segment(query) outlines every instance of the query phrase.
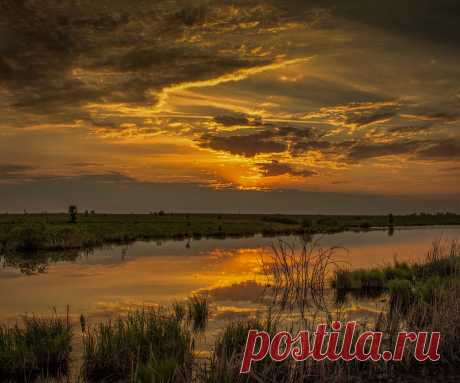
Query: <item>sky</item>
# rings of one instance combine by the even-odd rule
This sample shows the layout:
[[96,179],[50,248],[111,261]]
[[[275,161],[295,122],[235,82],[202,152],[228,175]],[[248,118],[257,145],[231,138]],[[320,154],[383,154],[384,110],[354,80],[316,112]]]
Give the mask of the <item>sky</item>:
[[460,28],[460,3],[455,0],[348,0],[242,0],[236,1],[120,0],[0,0],[0,211],[64,211],[70,203],[89,209],[112,212],[144,212],[160,209],[181,212],[373,213],[460,210]]

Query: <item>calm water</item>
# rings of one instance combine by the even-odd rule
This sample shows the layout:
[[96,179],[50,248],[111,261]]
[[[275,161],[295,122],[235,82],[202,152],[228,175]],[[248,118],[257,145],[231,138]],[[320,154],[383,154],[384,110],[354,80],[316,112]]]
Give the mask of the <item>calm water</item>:
[[[78,316],[83,313],[95,321],[139,305],[164,304],[183,299],[194,292],[207,290],[214,299],[212,327],[217,329],[221,321],[248,316],[258,309],[257,299],[263,289],[255,282],[264,280],[260,272],[260,258],[272,251],[271,246],[278,239],[258,237],[251,238],[216,240],[212,239],[186,242],[138,242],[129,246],[118,246],[96,250],[89,254],[73,254],[67,256],[67,261],[59,260],[39,267],[40,272],[24,273],[29,269],[23,265],[22,269],[4,263],[0,271],[0,320],[10,320],[24,313],[49,314],[54,308],[61,314],[69,304],[73,315]],[[441,237],[446,240],[460,238],[460,227],[427,227],[396,230],[391,237],[384,231],[361,233],[349,232],[323,236],[321,242],[323,247],[342,246],[348,249],[348,253],[343,252],[340,257],[352,267],[369,267],[390,262],[396,257],[400,260],[413,260],[424,257],[432,242]],[[354,306],[355,312],[372,314],[372,304]],[[288,241],[294,241],[295,237],[281,237]]]

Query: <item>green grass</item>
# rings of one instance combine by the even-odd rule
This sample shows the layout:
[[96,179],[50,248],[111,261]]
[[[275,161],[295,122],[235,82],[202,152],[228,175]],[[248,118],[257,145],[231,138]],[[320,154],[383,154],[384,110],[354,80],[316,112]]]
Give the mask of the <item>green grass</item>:
[[[77,214],[76,223],[71,223],[68,214],[0,214],[0,252],[92,248],[106,244],[125,243],[137,240],[168,239],[176,239],[210,237],[222,238],[236,236],[248,236],[256,234],[270,235],[336,232],[346,230],[367,230],[371,228],[387,228],[391,221],[388,216],[366,216],[278,215],[208,214]],[[423,215],[394,216],[392,221],[396,226],[429,225],[449,225],[460,224],[460,215],[449,214]]]
[[68,372],[70,361],[72,331],[68,320],[61,319],[56,317],[50,318],[24,317],[22,323],[11,327],[0,325],[0,381],[5,382],[11,381],[30,382],[39,377],[46,378],[65,376]]
[[[206,383],[252,382],[253,381],[250,377],[239,374],[240,367],[246,343],[248,331],[252,329],[263,330],[268,332],[273,335],[275,333],[275,329],[270,320],[264,322],[254,319],[250,320],[242,320],[230,323],[221,332],[216,339],[213,353],[209,365],[202,366],[201,370],[198,370],[199,382]],[[253,365],[253,373],[264,375],[268,373],[268,370],[273,369],[273,364],[268,359]],[[277,370],[281,372],[281,366],[277,364]]]
[[410,305],[420,302],[431,304],[435,296],[434,292],[438,287],[442,288],[451,282],[460,279],[460,245],[454,241],[448,246],[439,241],[434,243],[432,248],[422,262],[411,263],[394,261],[393,265],[379,268],[350,270],[337,270],[332,281],[332,287],[340,292],[362,293],[379,291],[380,292],[388,291],[390,296],[390,305],[392,309],[405,309]]
[[[204,331],[206,328],[209,316],[209,300],[208,296],[204,295],[197,294],[190,297],[187,302],[188,306],[188,314],[192,324],[194,331]],[[177,316],[177,308],[175,312]]]
[[89,382],[113,381],[154,382],[186,382],[190,376],[193,347],[192,337],[190,331],[181,319],[177,318],[174,312],[162,308],[152,309],[135,310],[125,317],[121,317],[113,322],[103,323],[93,329],[89,329],[85,332],[83,340],[84,350],[83,376]]

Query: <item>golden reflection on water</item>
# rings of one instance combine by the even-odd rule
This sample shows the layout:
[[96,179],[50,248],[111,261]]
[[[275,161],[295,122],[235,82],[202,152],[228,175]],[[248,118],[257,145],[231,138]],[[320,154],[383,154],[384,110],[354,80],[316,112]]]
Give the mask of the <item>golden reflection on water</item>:
[[[93,319],[109,317],[115,313],[126,311],[135,306],[165,304],[184,299],[195,291],[207,291],[214,299],[213,319],[220,321],[248,317],[261,307],[257,299],[262,292],[265,279],[261,272],[260,258],[272,251],[270,247],[276,239],[257,237],[254,238],[192,241],[188,249],[183,242],[137,243],[129,247],[116,247],[97,250],[92,254],[79,257],[76,262],[59,262],[48,265],[46,273],[29,276],[12,267],[0,268],[0,318],[9,319],[25,313],[48,314],[55,308],[64,313],[66,305],[70,305],[71,312],[77,317],[82,313]],[[391,237],[384,231],[364,233],[343,233],[327,236],[322,239],[322,246],[342,246],[348,249],[348,254],[342,253],[345,261],[352,267],[368,267],[391,262],[396,255],[399,260],[413,260],[424,257],[432,241],[440,237],[449,238],[459,237],[460,227],[442,228],[433,227],[398,231]],[[372,301],[369,305],[361,304],[351,310],[374,313]],[[294,237],[283,240],[293,241]]]

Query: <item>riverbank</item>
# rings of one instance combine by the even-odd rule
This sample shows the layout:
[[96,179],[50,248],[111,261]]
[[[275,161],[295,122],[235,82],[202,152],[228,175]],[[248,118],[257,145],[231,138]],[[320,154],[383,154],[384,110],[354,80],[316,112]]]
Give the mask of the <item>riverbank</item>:
[[416,214],[400,216],[386,215],[377,216],[357,215],[256,215],[234,214],[170,214],[162,212],[147,214],[98,214],[86,212],[73,217],[67,214],[0,214],[0,251],[21,251],[58,250],[92,248],[110,244],[127,243],[139,240],[171,239],[244,237],[260,234],[269,236],[299,234],[333,233],[351,230],[389,229],[390,233],[393,227],[439,225],[460,225],[460,215],[452,214]]

